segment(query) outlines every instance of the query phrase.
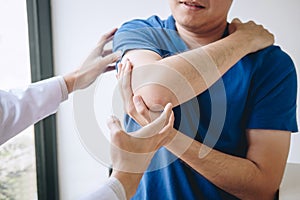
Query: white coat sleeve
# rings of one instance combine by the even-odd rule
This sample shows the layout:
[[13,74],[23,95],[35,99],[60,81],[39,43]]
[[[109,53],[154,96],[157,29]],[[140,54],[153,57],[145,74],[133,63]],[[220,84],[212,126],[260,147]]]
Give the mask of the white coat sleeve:
[[13,137],[26,128],[44,118],[56,112],[60,103],[68,98],[68,93],[67,89],[66,84],[63,78],[59,76],[34,83],[24,90],[20,90],[0,91],[0,145],[4,143],[8,140]]
[[91,193],[79,199],[82,200],[126,200],[126,194],[123,186],[118,179],[114,178],[115,177],[110,177],[103,185],[94,192]]

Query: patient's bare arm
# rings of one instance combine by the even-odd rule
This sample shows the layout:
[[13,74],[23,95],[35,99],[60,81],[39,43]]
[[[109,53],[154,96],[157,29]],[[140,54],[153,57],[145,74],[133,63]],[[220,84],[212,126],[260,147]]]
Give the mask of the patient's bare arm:
[[238,20],[234,20],[230,26],[231,34],[227,37],[210,44],[176,55],[162,59],[157,53],[147,50],[136,50],[128,51],[122,60],[129,59],[133,65],[132,80],[132,88],[135,96],[141,96],[148,108],[153,111],[157,111],[164,107],[168,101],[175,106],[184,102],[198,95],[207,89],[223,75],[239,60],[246,55],[271,45],[274,41],[274,36],[261,26],[254,23],[255,22],[242,23]]

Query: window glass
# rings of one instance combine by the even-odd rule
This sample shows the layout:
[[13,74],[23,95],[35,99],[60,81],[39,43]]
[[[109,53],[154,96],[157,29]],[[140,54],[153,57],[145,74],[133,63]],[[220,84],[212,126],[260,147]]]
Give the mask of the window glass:
[[[0,0],[0,69],[1,73],[0,78],[0,90],[8,90],[14,88],[22,88],[29,84],[31,79],[30,72],[30,66],[27,17],[26,4],[26,0]],[[34,136],[34,129],[33,126],[28,128],[21,133],[4,144],[0,148],[0,199],[3,200],[9,199],[20,200],[28,199],[32,200],[37,199],[36,174]]]

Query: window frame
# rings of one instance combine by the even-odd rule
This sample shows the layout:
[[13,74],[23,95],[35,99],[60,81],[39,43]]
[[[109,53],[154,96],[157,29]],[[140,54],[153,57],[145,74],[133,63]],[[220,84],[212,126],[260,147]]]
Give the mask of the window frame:
[[[31,74],[31,80],[34,82],[49,78],[54,76],[53,61],[52,35],[51,16],[51,0],[26,0],[27,7],[28,27]],[[56,126],[56,115],[52,115],[34,125],[36,160],[37,186],[38,199],[45,200],[59,200],[58,170],[57,155]]]

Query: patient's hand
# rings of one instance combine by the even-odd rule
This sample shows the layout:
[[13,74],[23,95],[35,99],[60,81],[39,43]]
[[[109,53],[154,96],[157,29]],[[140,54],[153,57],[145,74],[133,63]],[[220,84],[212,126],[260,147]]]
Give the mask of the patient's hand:
[[249,53],[255,52],[271,45],[274,43],[274,35],[261,25],[257,25],[255,22],[251,21],[244,23],[242,23],[239,19],[235,18],[236,19],[233,19],[229,27],[229,30],[230,34],[235,34],[237,38],[238,37],[243,38],[243,42],[249,43],[248,47],[250,48]]

